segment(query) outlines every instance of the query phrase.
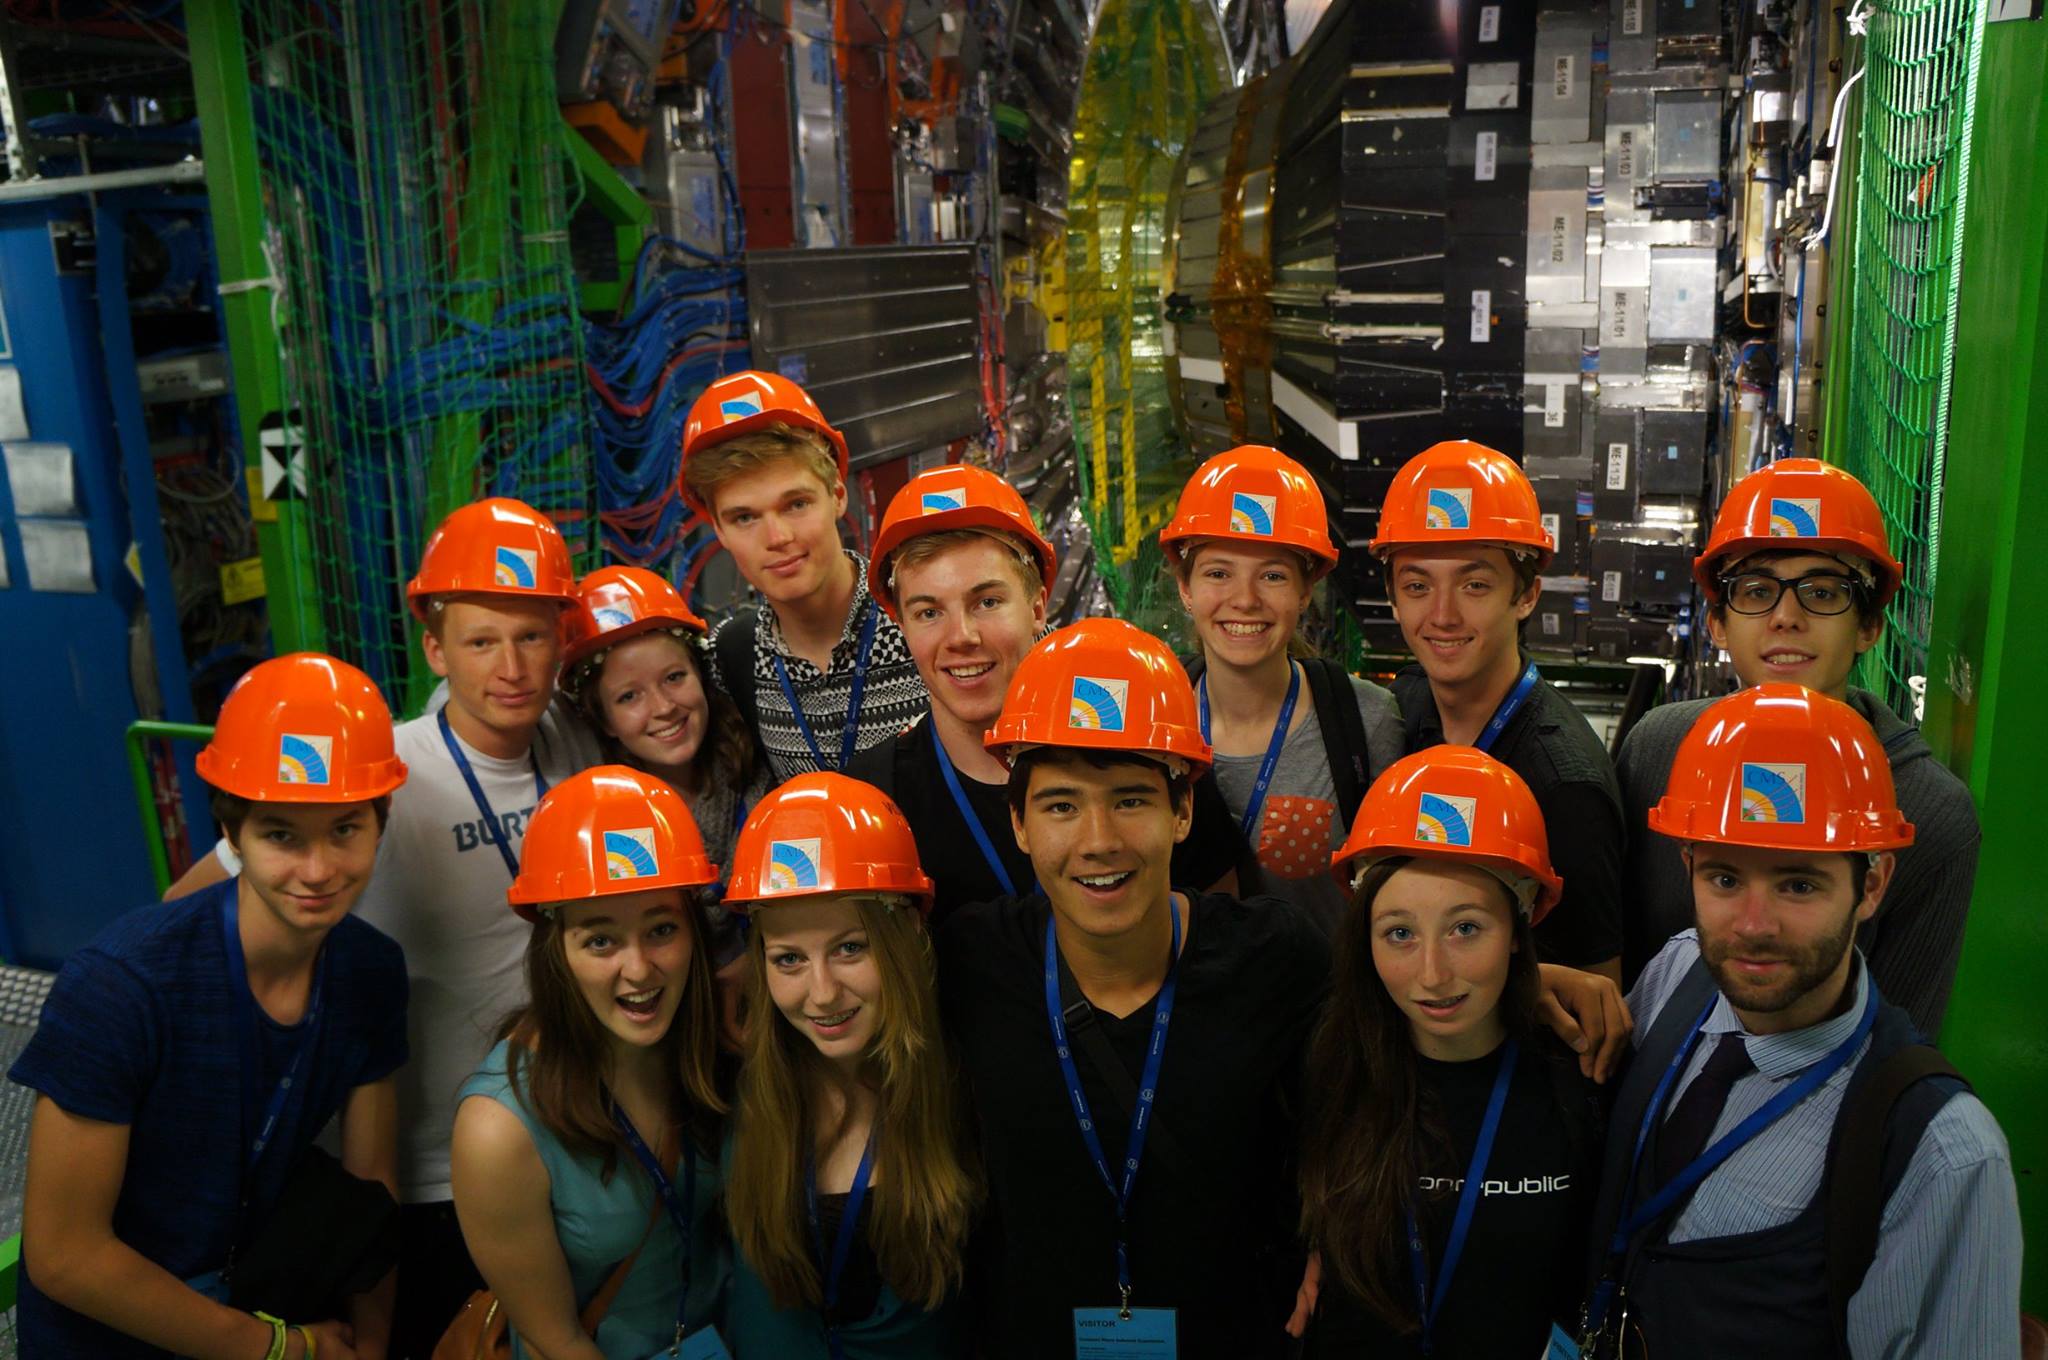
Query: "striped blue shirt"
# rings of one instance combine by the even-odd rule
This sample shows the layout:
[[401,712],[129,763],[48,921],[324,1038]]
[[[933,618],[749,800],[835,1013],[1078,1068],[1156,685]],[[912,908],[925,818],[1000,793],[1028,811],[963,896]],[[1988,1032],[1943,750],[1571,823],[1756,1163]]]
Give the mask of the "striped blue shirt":
[[[1847,1314],[1851,1352],[1858,1360],[1968,1357],[2017,1357],[2022,1239],[2009,1151],[1996,1121],[1977,1097],[1965,1092],[1950,1100],[1932,1120],[1882,1215],[1877,1255]],[[1711,1172],[1673,1223],[1668,1239],[1674,1244],[1746,1234],[1785,1225],[1807,1208],[1821,1185],[1829,1137],[1860,1052],[1854,1061]],[[1711,1137],[1718,1140],[1851,1034],[1872,984],[1859,952],[1854,968],[1854,1003],[1836,1018],[1796,1031],[1750,1036],[1724,996],[1717,1000],[1665,1109],[1667,1117],[1725,1033],[1745,1033],[1744,1046],[1756,1070],[1736,1080]],[[1659,1012],[1701,953],[1696,930],[1674,936],[1642,972],[1628,998],[1639,1038],[1651,1031]]]

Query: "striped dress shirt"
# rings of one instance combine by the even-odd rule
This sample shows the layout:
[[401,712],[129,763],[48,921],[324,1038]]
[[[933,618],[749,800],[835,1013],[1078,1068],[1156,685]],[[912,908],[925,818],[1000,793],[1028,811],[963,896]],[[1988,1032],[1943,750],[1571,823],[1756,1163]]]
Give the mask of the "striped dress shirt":
[[[1877,1256],[1848,1309],[1848,1336],[1855,1360],[2017,1358],[2022,1233],[2009,1151],[1997,1123],[1983,1103],[1967,1091],[1950,1099],[1929,1125],[1882,1215]],[[1855,1059],[1711,1172],[1673,1223],[1667,1238],[1673,1244],[1752,1233],[1785,1225],[1807,1208],[1820,1188],[1829,1139],[1845,1091],[1868,1043]],[[1802,1030],[1749,1036],[1724,995],[1717,999],[1662,1116],[1669,1115],[1724,1033],[1741,1032],[1755,1070],[1735,1081],[1709,1141],[1718,1140],[1852,1034],[1872,983],[1859,951],[1854,966],[1854,1003],[1842,1014]],[[1645,968],[1627,999],[1641,1038],[1701,952],[1696,929],[1676,935]]]

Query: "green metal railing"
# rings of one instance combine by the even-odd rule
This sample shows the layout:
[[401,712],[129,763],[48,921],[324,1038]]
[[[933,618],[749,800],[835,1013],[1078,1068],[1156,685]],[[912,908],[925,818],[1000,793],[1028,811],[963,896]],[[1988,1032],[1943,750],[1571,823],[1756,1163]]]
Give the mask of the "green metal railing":
[[140,719],[126,729],[126,744],[132,781],[144,829],[157,891],[160,896],[171,884],[168,850],[150,770],[147,742],[154,739],[195,741],[203,743],[211,739],[214,731],[212,726]]

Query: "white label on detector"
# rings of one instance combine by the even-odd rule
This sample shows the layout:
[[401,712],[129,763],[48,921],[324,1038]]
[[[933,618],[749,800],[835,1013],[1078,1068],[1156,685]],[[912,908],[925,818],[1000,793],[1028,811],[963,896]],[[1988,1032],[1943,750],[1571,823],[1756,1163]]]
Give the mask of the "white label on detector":
[[1560,383],[1545,384],[1544,393],[1544,424],[1546,428],[1562,428],[1565,423],[1565,385]]
[[1560,542],[1560,516],[1555,513],[1547,513],[1540,516],[1542,526],[1554,546]]
[[1491,290],[1474,290],[1471,295],[1470,341],[1475,344],[1489,342],[1491,333]]
[[1642,33],[1642,18],[1643,0],[1623,0],[1622,11],[1622,33],[1627,36],[1636,36]]
[[1612,442],[1607,445],[1606,489],[1612,491],[1626,490],[1627,485],[1627,475],[1630,451],[1630,445],[1622,442]]
[[1482,43],[1491,43],[1498,40],[1501,6],[1481,6],[1478,41]]
[[1553,97],[1560,101],[1568,101],[1572,98],[1574,86],[1574,57],[1570,54],[1557,56],[1554,63],[1553,78]]
[[1548,636],[1556,636],[1560,634],[1561,619],[1557,614],[1548,612],[1542,615],[1542,632]]
[[1495,181],[1497,166],[1498,132],[1487,131],[1477,133],[1475,144],[1475,172],[1474,177],[1476,181]]
[[1622,573],[1618,570],[1609,570],[1602,573],[1601,597],[1604,602],[1619,602],[1622,594]]

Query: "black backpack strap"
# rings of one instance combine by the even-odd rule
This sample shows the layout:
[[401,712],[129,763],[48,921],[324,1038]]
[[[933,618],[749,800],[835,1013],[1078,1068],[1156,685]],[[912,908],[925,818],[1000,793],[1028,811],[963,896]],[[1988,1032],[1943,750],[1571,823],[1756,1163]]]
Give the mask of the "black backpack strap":
[[715,644],[717,664],[722,685],[728,697],[733,700],[758,743],[759,718],[753,663],[758,626],[758,610],[749,609],[733,617],[718,633]]
[[[1937,1049],[1924,1044],[1911,1044],[1893,1051],[1869,1077],[1852,1088],[1836,1121],[1827,1174],[1826,1271],[1830,1306],[1841,1356],[1849,1356],[1846,1327],[1848,1305],[1875,1259],[1883,1209],[1918,1145],[1928,1123],[1957,1091],[1970,1089],[1961,1075]],[[1941,1090],[1929,1090],[1924,1097],[1902,1101],[1911,1088],[1930,1078],[1947,1078]]]
[[1350,674],[1340,662],[1316,656],[1302,661],[1314,702],[1328,765],[1332,776],[1341,824],[1348,829],[1350,818],[1356,814],[1370,785],[1368,742]]

